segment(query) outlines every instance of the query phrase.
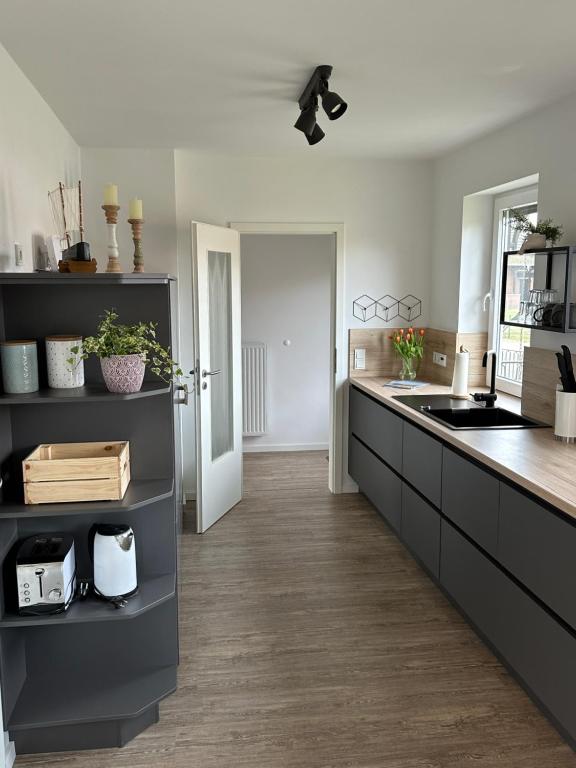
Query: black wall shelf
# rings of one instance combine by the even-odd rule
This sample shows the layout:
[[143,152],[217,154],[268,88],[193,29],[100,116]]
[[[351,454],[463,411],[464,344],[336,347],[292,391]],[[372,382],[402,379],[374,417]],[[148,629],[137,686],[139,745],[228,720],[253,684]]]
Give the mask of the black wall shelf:
[[506,251],[503,255],[500,303],[500,323],[505,326],[560,333],[576,333],[576,286],[574,282],[573,260],[576,253],[576,246],[557,246],[543,249],[527,249],[522,253],[518,251]]
[[[4,724],[19,753],[53,752],[123,745],[159,718],[158,702],[175,689],[178,659],[177,560],[176,534],[177,522],[174,421],[175,407],[171,387],[150,373],[139,393],[132,395],[111,394],[104,386],[98,361],[91,358],[84,363],[87,386],[74,390],[52,390],[47,387],[43,338],[55,334],[93,335],[105,309],[115,308],[123,322],[151,321],[157,324],[158,342],[174,348],[175,282],[168,274],[64,275],[49,273],[1,273],[0,278],[0,339],[32,338],[38,341],[40,391],[24,395],[0,394],[0,466],[4,491],[0,508],[0,674]],[[70,533],[74,536],[78,578],[91,579],[92,569],[88,544],[89,530],[96,521],[130,524],[135,534],[139,592],[120,610],[92,597],[74,603],[64,614],[24,617],[17,614],[14,553],[19,541],[36,533]],[[130,440],[132,480],[122,501],[33,505],[23,504],[21,461],[38,443]]]

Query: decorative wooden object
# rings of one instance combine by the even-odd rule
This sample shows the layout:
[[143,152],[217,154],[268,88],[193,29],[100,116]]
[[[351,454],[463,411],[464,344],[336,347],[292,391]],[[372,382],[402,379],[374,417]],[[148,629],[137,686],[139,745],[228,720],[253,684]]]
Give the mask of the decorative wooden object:
[[116,227],[118,219],[118,212],[120,209],[120,205],[103,204],[102,208],[105,212],[106,219],[108,230],[108,263],[105,271],[108,273],[121,273],[122,271],[119,259],[119,252],[116,234]]
[[123,498],[130,481],[130,466],[129,443],[125,441],[107,442],[46,444],[38,446],[23,462],[25,504],[31,504],[88,501],[118,500]]
[[96,273],[97,269],[97,262],[94,258],[90,261],[62,260],[58,261],[58,269],[60,273]]
[[143,219],[136,219],[130,218],[128,221],[132,228],[132,236],[134,244],[134,266],[133,273],[144,273],[144,260],[141,247]]

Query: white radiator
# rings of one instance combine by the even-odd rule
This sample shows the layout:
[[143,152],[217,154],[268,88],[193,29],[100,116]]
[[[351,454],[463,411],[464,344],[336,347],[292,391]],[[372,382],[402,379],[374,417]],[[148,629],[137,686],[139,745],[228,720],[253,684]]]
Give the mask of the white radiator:
[[243,406],[243,436],[258,436],[266,433],[266,344],[257,342],[242,343]]

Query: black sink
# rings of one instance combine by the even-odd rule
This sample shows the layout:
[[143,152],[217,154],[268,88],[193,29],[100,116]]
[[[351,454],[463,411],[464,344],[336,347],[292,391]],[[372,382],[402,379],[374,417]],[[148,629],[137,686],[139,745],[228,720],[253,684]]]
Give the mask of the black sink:
[[433,420],[455,430],[502,429],[514,429],[539,428],[548,426],[534,420],[500,407],[487,407],[479,405],[471,401],[455,401],[446,396],[407,395],[394,397]]

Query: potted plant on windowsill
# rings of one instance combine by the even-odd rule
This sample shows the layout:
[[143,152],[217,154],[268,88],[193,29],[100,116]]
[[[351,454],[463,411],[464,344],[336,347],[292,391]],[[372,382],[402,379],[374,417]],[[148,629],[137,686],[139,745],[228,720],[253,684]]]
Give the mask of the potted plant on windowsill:
[[146,366],[167,384],[184,375],[177,363],[170,357],[170,349],[162,346],[156,339],[156,324],[152,322],[141,322],[131,325],[122,325],[117,322],[119,315],[113,310],[107,310],[98,327],[96,335],[85,338],[75,354],[80,352],[84,360],[92,354],[99,358],[103,377],[109,392],[127,394],[139,392],[142,386]]
[[411,327],[406,331],[401,328],[390,337],[393,343],[394,348],[402,360],[402,366],[398,377],[403,380],[414,380],[416,377],[416,371],[417,363],[423,358],[425,329],[415,329]]
[[563,227],[555,224],[551,218],[547,218],[540,221],[536,224],[531,223],[526,215],[517,210],[511,209],[510,212],[511,224],[514,229],[526,236],[520,249],[520,254],[529,249],[544,249],[548,247],[553,247],[563,234]]

